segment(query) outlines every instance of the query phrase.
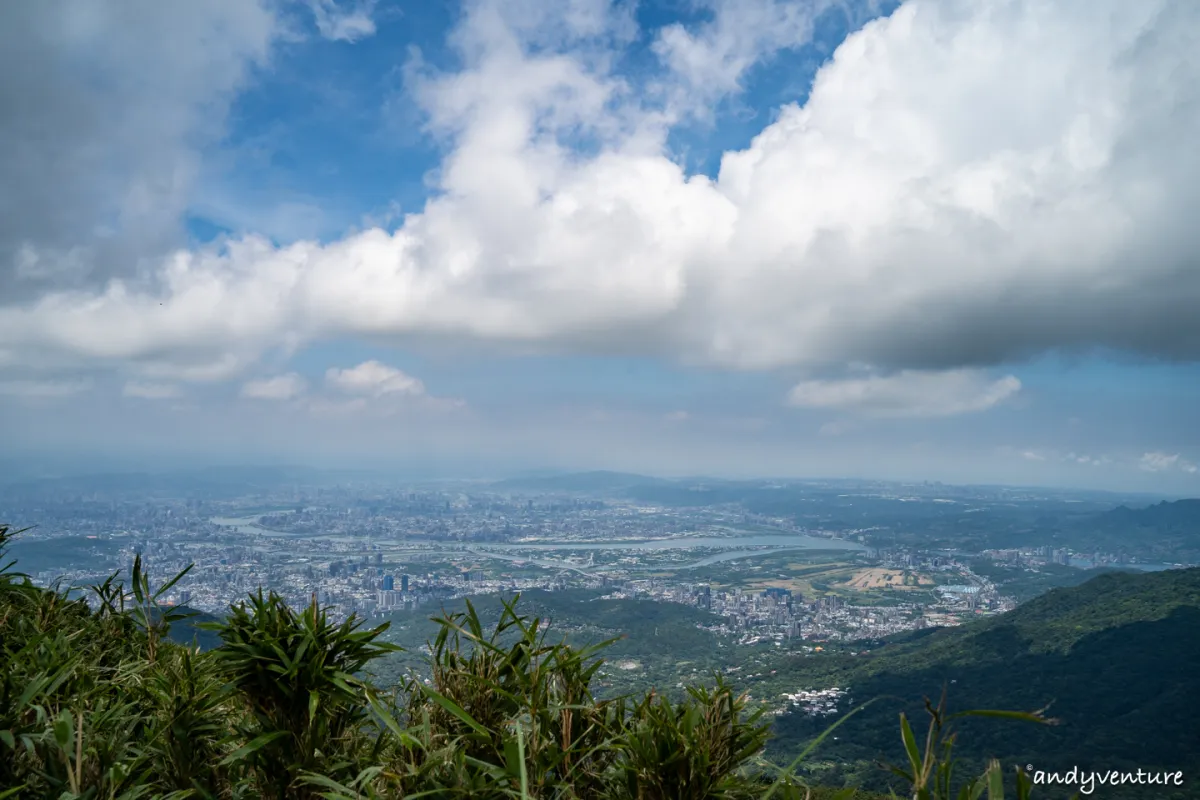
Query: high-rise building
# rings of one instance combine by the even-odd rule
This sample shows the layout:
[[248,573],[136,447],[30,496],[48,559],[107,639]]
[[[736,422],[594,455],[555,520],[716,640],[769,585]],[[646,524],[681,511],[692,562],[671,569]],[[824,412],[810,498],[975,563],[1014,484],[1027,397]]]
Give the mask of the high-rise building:
[[401,592],[409,592],[409,575],[405,574],[401,576]]
[[390,575],[386,575],[383,579],[383,591],[394,591],[394,576]]

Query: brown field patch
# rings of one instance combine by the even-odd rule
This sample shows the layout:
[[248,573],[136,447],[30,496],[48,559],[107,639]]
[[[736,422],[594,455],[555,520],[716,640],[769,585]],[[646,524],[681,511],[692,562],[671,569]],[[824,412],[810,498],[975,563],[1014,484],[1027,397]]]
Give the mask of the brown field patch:
[[934,585],[933,578],[904,570],[879,568],[869,568],[858,571],[845,582],[841,587],[861,591],[867,591],[877,589],[904,589],[909,590]]
[[823,585],[832,587],[836,584],[849,578],[853,573],[843,567],[834,567],[817,571],[808,571],[804,574],[783,578],[776,577],[770,578],[766,577],[755,579],[747,583],[747,588],[756,591],[774,587],[788,589],[807,598],[825,595],[826,591],[816,589],[813,585],[814,581]]
[[803,579],[770,579],[755,581],[749,584],[748,588],[755,591],[760,591],[769,588],[781,588],[789,590],[795,593],[810,594],[812,590],[811,584]]

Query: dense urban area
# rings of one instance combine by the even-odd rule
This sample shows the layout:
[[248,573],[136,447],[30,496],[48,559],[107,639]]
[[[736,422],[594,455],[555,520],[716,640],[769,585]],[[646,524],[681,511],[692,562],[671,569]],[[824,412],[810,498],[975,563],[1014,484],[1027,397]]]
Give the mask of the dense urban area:
[[[82,586],[129,565],[137,554],[160,579],[191,568],[165,600],[216,615],[260,588],[278,593],[296,608],[315,601],[336,616],[378,619],[417,612],[427,616],[464,598],[534,591],[597,590],[599,599],[637,599],[695,607],[708,615],[694,625],[733,645],[795,646],[819,653],[832,642],[869,641],[908,630],[956,625],[969,618],[1003,613],[1019,602],[1002,577],[1060,576],[1103,565],[1140,566],[1137,554],[1089,551],[1037,542],[1017,547],[939,547],[936,535],[923,543],[883,517],[878,504],[928,508],[931,528],[946,525],[946,508],[964,520],[1005,507],[1044,507],[1055,499],[1028,494],[998,498],[993,491],[855,484],[771,485],[756,487],[836,514],[769,513],[727,496],[704,485],[686,487],[696,498],[681,499],[653,484],[662,498],[638,499],[638,489],[605,487],[603,474],[574,487],[545,482],[391,487],[385,484],[290,485],[204,497],[86,487],[46,504],[36,486],[8,488],[9,517],[34,527],[22,536],[37,581]],[[864,524],[849,525],[844,510],[861,508]]]

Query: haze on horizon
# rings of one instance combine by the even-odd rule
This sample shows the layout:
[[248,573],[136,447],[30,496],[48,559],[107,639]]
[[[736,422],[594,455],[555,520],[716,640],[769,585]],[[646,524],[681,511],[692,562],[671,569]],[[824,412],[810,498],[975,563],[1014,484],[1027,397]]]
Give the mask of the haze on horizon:
[[11,464],[146,466],[271,463],[408,468],[469,477],[545,468],[622,470],[663,475],[848,477],[1096,488],[1200,495],[1200,147],[1200,7],[1185,0],[907,0],[644,0],[466,0],[458,5],[376,0],[214,0],[204,3],[50,1],[0,4],[0,442]]

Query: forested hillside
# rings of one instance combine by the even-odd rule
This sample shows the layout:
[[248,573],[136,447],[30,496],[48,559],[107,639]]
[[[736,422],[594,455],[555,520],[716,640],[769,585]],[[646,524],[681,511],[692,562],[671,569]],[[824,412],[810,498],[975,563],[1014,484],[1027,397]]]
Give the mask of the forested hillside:
[[[885,724],[900,710],[919,711],[922,695],[937,697],[945,685],[953,707],[1004,707],[1041,710],[1059,722],[1051,727],[970,721],[964,725],[959,755],[979,759],[996,756],[1006,763],[1033,764],[1037,769],[1084,768],[1171,768],[1195,775],[1200,768],[1200,727],[1195,720],[1195,698],[1200,695],[1200,568],[1147,573],[1104,573],[1079,587],[1053,590],[1007,614],[968,625],[902,637],[896,642],[857,657],[797,658],[790,663],[787,679],[796,685],[848,687],[856,703],[876,697],[895,698],[879,702],[847,722],[840,737],[825,751],[829,758],[859,763],[862,775],[872,774],[865,764],[897,755],[898,744]],[[791,714],[778,720],[775,747],[784,754],[823,730],[823,722]]]

